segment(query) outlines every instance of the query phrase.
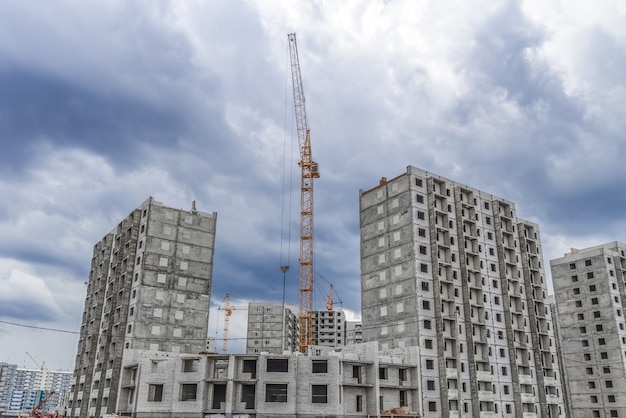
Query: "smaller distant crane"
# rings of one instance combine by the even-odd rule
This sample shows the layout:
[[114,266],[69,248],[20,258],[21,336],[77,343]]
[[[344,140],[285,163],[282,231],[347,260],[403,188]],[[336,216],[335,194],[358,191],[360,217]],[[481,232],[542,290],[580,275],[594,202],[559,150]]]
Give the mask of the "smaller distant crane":
[[43,371],[45,368],[45,361],[40,365],[30,353],[26,352],[25,352],[32,361],[36,364],[39,369]]
[[333,301],[332,293],[333,293],[334,286],[331,283],[328,296],[326,300],[326,305],[327,311],[333,311],[333,305],[342,303],[342,301]]
[[225,300],[223,308],[217,308],[225,311],[224,323],[223,338],[222,349],[222,353],[227,353],[228,338],[229,326],[229,320],[233,310],[246,310],[249,308],[246,306],[234,306],[230,305],[230,295],[226,292]]

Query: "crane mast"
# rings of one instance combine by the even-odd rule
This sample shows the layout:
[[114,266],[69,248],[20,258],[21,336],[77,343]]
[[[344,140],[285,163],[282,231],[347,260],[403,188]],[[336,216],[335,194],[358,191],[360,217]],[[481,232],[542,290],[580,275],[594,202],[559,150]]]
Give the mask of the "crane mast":
[[300,229],[300,278],[299,309],[299,351],[306,354],[312,339],[313,282],[313,216],[314,178],[319,178],[319,168],[317,163],[313,161],[312,156],[310,136],[310,130],[308,125],[300,67],[295,33],[288,34],[294,102],[296,122],[300,153],[299,165],[301,169],[301,206]]

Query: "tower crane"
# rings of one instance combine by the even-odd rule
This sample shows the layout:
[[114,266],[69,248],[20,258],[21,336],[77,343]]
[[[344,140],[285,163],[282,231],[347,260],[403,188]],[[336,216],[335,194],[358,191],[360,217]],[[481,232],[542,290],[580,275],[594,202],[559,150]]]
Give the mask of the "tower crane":
[[39,364],[39,362],[35,360],[35,359],[29,352],[25,352],[32,361],[36,364],[39,369],[43,371],[45,369],[46,365],[45,364],[45,360],[43,363]]
[[319,177],[319,165],[313,161],[310,136],[310,130],[308,125],[305,102],[295,33],[288,34],[294,102],[296,122],[300,153],[299,165],[301,169],[301,206],[300,229],[300,255],[299,262],[300,266],[299,321],[299,351],[306,354],[309,346],[312,341],[313,277],[313,213],[314,179]]
[[333,293],[334,286],[331,283],[329,293],[326,300],[326,305],[327,311],[333,311],[333,305],[342,303],[342,301],[333,301],[332,293]]
[[227,353],[228,336],[229,328],[229,320],[233,310],[246,310],[249,308],[246,306],[234,306],[230,305],[230,297],[228,293],[226,293],[224,305],[224,308],[217,308],[225,310],[224,321],[223,338],[222,349],[222,353]]

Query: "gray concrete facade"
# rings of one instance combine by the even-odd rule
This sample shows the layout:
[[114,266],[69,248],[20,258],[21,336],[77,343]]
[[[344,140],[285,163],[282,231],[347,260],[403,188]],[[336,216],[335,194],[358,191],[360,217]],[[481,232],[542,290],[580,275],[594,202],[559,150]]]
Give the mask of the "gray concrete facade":
[[538,225],[516,217],[515,203],[409,165],[406,172],[390,180],[383,178],[375,188],[360,191],[362,327],[364,341],[378,341],[382,350],[414,346],[419,346],[419,384],[422,388],[423,417],[459,416],[464,417],[514,417],[518,418],[563,416],[562,390],[558,370],[551,312],[545,302],[547,291]]
[[95,417],[120,411],[135,395],[128,388],[121,385],[121,371],[127,363],[135,361],[134,354],[136,350],[160,351],[173,354],[202,352],[207,344],[207,329],[217,214],[196,211],[194,203],[189,211],[167,207],[150,197],[94,246],[74,373],[68,404],[69,417]]
[[346,323],[344,311],[334,310],[333,311],[325,310],[321,311],[312,311],[312,345],[334,347],[340,347],[345,345],[345,325]]
[[363,343],[362,326],[361,321],[346,321],[345,330],[345,341],[346,345],[350,345],[359,344]]
[[248,306],[247,339],[246,344],[246,354],[258,354],[264,352],[278,354],[285,352],[290,352],[297,351],[298,347],[298,323],[297,308],[278,302],[251,302]]
[[563,257],[550,261],[559,321],[560,342],[570,413],[572,418],[603,417],[626,417],[626,327],[625,323],[626,301],[625,285],[626,271],[626,245],[618,242],[611,242],[581,250],[573,249]]
[[165,353],[134,350],[135,363],[126,365],[122,373],[122,387],[132,388],[136,396],[132,404],[128,406],[126,414],[136,418],[172,418],[267,417],[361,417],[393,415],[418,416],[420,394],[416,381],[418,374],[416,347],[379,352],[376,342],[337,349],[312,346],[308,356],[296,352],[285,354],[255,354],[225,355],[207,354],[170,356]]

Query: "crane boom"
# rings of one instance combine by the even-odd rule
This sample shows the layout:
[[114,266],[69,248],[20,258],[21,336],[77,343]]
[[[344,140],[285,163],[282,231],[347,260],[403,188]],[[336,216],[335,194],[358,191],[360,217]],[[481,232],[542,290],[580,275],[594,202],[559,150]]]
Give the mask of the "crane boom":
[[299,308],[299,351],[306,354],[308,347],[312,341],[313,281],[313,216],[314,178],[319,178],[319,166],[312,158],[310,135],[306,111],[305,102],[295,33],[288,34],[296,123],[300,150],[301,186],[300,250],[300,285]]

